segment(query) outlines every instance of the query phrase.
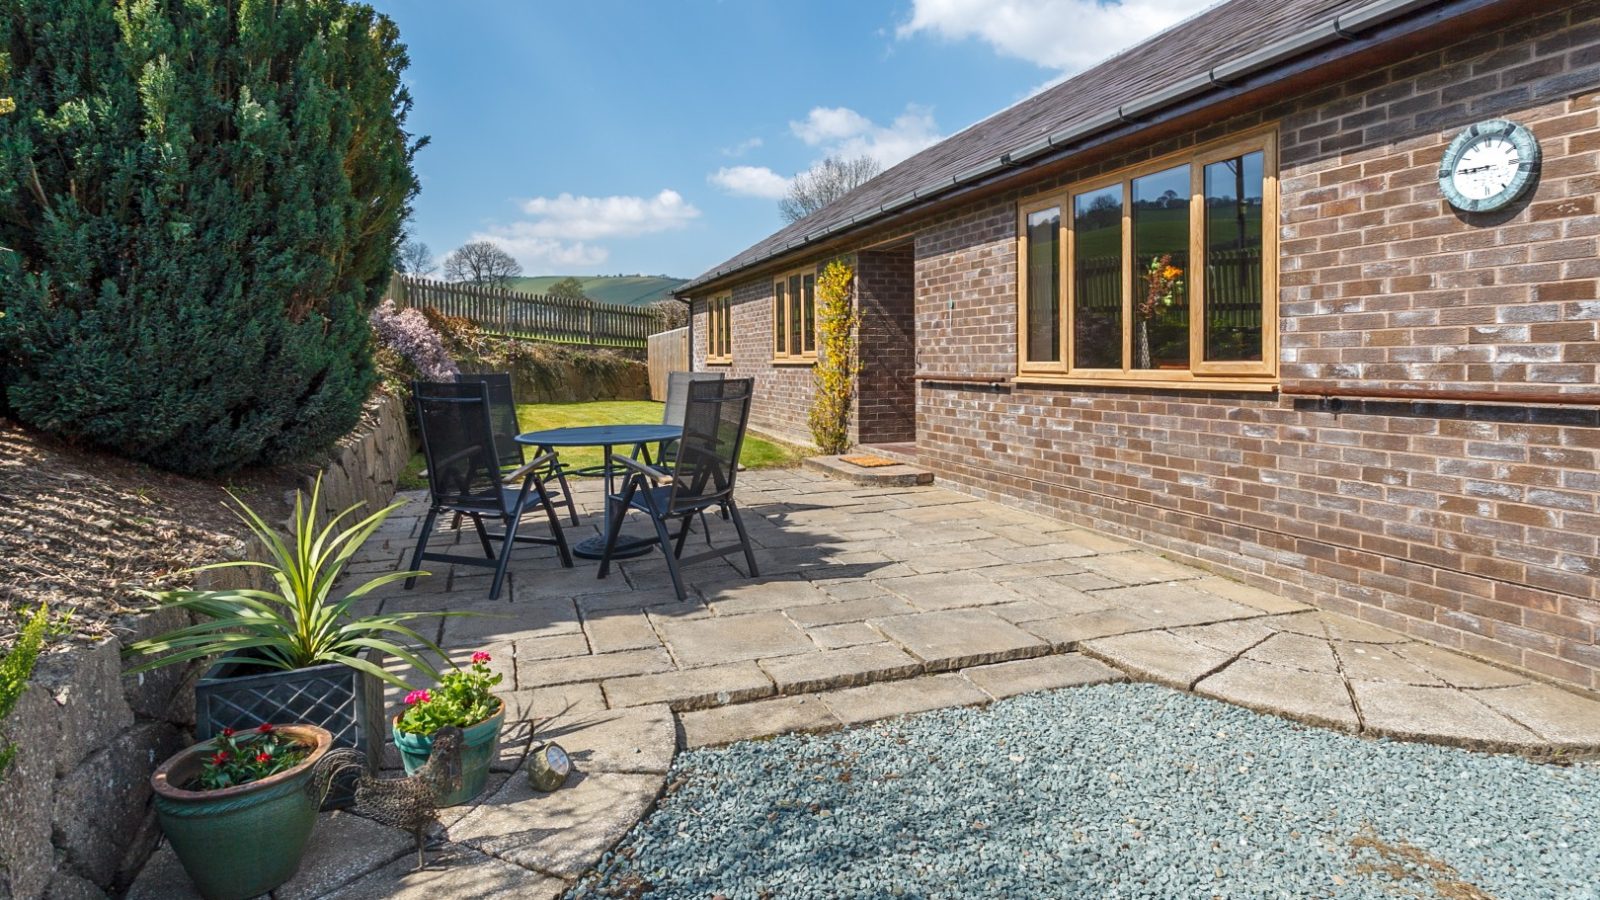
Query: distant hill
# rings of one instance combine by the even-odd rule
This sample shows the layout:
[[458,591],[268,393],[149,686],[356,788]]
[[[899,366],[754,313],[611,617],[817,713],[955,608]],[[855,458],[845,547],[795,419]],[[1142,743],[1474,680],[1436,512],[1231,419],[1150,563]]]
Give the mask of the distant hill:
[[[627,276],[577,276],[582,283],[585,295],[598,302],[643,306],[669,298],[672,290],[685,283],[687,279],[658,276],[631,275]],[[537,294],[545,293],[550,286],[568,276],[548,276],[524,277],[512,279],[511,288],[518,291]]]

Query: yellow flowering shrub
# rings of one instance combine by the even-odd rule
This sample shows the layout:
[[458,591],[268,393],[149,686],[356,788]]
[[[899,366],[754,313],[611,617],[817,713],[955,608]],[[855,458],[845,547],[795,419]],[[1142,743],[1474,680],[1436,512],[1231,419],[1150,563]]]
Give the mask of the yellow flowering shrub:
[[849,420],[859,362],[857,347],[858,312],[852,303],[853,267],[836,259],[825,267],[817,283],[817,303],[818,355],[813,371],[815,387],[813,404],[807,419],[814,441],[824,454],[843,453],[849,446]]

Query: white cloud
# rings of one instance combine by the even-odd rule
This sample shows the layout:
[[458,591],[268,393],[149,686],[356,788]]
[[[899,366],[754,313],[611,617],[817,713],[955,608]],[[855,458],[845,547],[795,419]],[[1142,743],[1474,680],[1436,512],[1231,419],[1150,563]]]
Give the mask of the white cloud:
[[764,143],[762,138],[758,137],[751,137],[730,147],[723,148],[721,152],[726,156],[735,157],[739,157],[752,150],[760,148]]
[[556,197],[536,197],[522,203],[523,211],[534,218],[529,222],[518,223],[526,235],[570,241],[592,240],[601,238],[637,236],[682,228],[700,215],[700,211],[673,190],[665,189],[653,197],[625,196],[591,197],[563,193]]
[[823,149],[826,154],[852,158],[864,155],[871,156],[886,169],[936,142],[941,138],[930,108],[911,104],[887,126],[879,125],[854,110],[843,107],[818,107],[811,110],[805,120],[790,122],[791,131],[806,144]]
[[1212,4],[1195,0],[1017,0],[913,0],[912,18],[896,31],[901,39],[927,32],[948,40],[981,39],[1002,54],[1068,73],[1078,71],[1106,58],[1113,51],[1126,48]]
[[769,199],[779,199],[785,195],[791,179],[778,174],[768,167],[742,165],[721,168],[707,177],[708,182],[732,194]]
[[506,226],[496,226],[473,234],[470,239],[489,241],[504,249],[521,263],[526,273],[532,274],[555,271],[563,273],[598,266],[609,258],[608,248],[581,242],[565,242],[529,233],[533,223],[519,222]]
[[563,193],[554,197],[534,197],[520,204],[530,219],[489,227],[473,235],[471,239],[492,241],[513,255],[529,271],[569,270],[595,267],[609,258],[609,248],[592,242],[603,239],[635,237],[683,228],[700,215],[700,211],[675,191],[666,188],[653,197],[625,196],[588,197]]
[[811,110],[804,122],[790,122],[791,131],[808,145],[817,145],[857,136],[872,128],[872,122],[852,109],[841,107],[816,107]]

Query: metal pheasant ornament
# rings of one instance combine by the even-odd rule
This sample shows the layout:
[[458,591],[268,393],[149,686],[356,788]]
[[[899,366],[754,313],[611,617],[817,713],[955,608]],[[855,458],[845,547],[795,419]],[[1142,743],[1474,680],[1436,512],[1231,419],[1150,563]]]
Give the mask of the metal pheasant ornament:
[[353,750],[341,750],[334,753],[350,755],[343,767],[363,767],[356,781],[355,812],[387,825],[411,832],[416,840],[419,871],[426,866],[424,851],[429,825],[438,824],[438,800],[459,788],[462,777],[462,761],[463,733],[458,727],[446,726],[435,733],[428,761],[411,776],[395,778],[381,778],[367,773],[362,765],[362,757]]

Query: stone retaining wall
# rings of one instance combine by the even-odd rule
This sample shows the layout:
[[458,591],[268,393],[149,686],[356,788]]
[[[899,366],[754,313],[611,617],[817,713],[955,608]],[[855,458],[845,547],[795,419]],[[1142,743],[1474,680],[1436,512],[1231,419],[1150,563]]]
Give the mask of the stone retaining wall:
[[[194,714],[193,686],[199,667],[176,667],[133,676],[123,675],[122,646],[182,624],[178,612],[162,612],[129,620],[115,641],[41,656],[33,679],[4,725],[7,736],[20,747],[13,769],[0,784],[0,898],[99,898],[124,890],[156,845],[160,833],[150,801],[149,775],[162,760],[190,743]],[[397,478],[413,451],[399,400],[383,397],[370,405],[362,425],[333,450],[327,463],[300,476],[300,483],[308,492],[318,472],[323,473],[323,515],[363,501],[373,510],[393,499]],[[240,582],[236,570],[202,573],[201,586],[215,588]]]

